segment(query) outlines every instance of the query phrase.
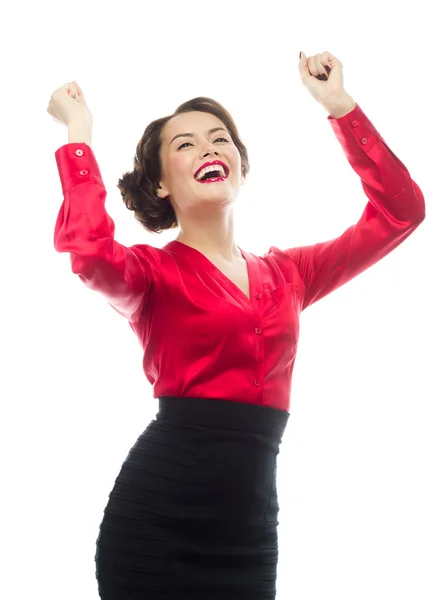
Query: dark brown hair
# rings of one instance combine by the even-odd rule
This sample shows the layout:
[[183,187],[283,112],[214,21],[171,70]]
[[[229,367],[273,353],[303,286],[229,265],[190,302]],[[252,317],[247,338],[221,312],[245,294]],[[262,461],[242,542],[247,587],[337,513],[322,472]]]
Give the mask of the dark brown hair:
[[226,126],[240,154],[242,174],[245,178],[250,169],[247,148],[241,140],[235,123],[229,112],[219,102],[207,97],[197,97],[186,102],[179,106],[173,114],[153,121],[146,128],[142,137],[137,146],[133,171],[125,173],[117,185],[127,208],[134,211],[134,217],[144,228],[150,232],[160,233],[165,230],[178,227],[178,221],[173,207],[168,197],[163,199],[158,197],[156,193],[161,177],[161,160],[160,153],[162,142],[162,129],[169,120],[179,114],[192,111],[208,112],[218,117]]

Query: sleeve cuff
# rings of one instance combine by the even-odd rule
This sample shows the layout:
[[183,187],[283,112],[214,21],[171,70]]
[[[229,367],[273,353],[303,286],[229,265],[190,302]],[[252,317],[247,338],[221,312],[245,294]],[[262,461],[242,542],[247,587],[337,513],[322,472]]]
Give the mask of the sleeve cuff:
[[90,146],[84,143],[68,143],[59,148],[55,153],[63,194],[64,196],[74,187],[80,184],[90,181],[104,187],[104,185],[99,167],[92,149]]
[[353,110],[346,115],[337,119],[329,115],[327,118],[337,138],[346,152],[359,152],[359,149],[366,153],[380,141],[384,141],[380,134],[357,103]]

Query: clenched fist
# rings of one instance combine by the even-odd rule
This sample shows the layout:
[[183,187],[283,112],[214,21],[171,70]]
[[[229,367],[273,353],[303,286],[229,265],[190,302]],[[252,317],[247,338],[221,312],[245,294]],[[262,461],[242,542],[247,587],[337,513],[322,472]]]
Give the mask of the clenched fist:
[[75,124],[83,124],[91,133],[92,125],[92,115],[87,106],[82,90],[76,82],[70,82],[57,89],[52,95],[48,106],[47,111],[57,122],[67,126]]
[[298,65],[302,82],[311,94],[319,103],[324,104],[332,98],[341,97],[347,94],[343,85],[343,65],[337,58],[327,51],[321,54],[317,54],[307,58],[303,51]]

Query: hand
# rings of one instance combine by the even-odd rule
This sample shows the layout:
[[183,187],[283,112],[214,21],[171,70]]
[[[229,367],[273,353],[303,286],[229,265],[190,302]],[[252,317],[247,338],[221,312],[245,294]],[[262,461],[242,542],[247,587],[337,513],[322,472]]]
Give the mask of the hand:
[[[301,58],[298,65],[301,78],[303,83],[310,93],[319,103],[324,104],[330,99],[340,96],[342,97],[347,94],[343,86],[342,63],[334,56],[326,51],[321,54],[317,54],[307,58],[302,50]],[[327,80],[324,79],[328,76]]]
[[92,128],[92,116],[86,104],[83,92],[76,82],[71,82],[62,86],[52,94],[47,111],[56,121],[68,127],[72,123],[85,123],[90,132]]

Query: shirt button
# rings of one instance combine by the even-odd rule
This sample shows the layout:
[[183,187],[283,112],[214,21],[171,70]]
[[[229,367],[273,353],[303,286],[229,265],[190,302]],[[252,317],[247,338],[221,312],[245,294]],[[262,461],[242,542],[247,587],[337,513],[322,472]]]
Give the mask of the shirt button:
[[261,333],[261,329],[257,327],[256,329],[255,327],[255,331],[259,336]]
[[357,127],[358,125],[358,121],[354,120],[351,122],[352,127]]
[[261,293],[256,293],[255,296],[255,298],[259,300],[260,298],[261,300]]
[[84,151],[81,149],[77,149],[75,153],[78,156],[82,156],[84,155]]
[[83,176],[88,174],[88,171],[84,169],[85,170],[81,170],[80,172],[80,176],[81,175]]
[[256,386],[260,386],[260,382],[261,383],[259,379],[254,379],[254,385]]
[[365,137],[363,138],[362,138],[361,142],[363,143],[361,144],[365,144],[363,145],[367,144],[368,141],[366,137]]

